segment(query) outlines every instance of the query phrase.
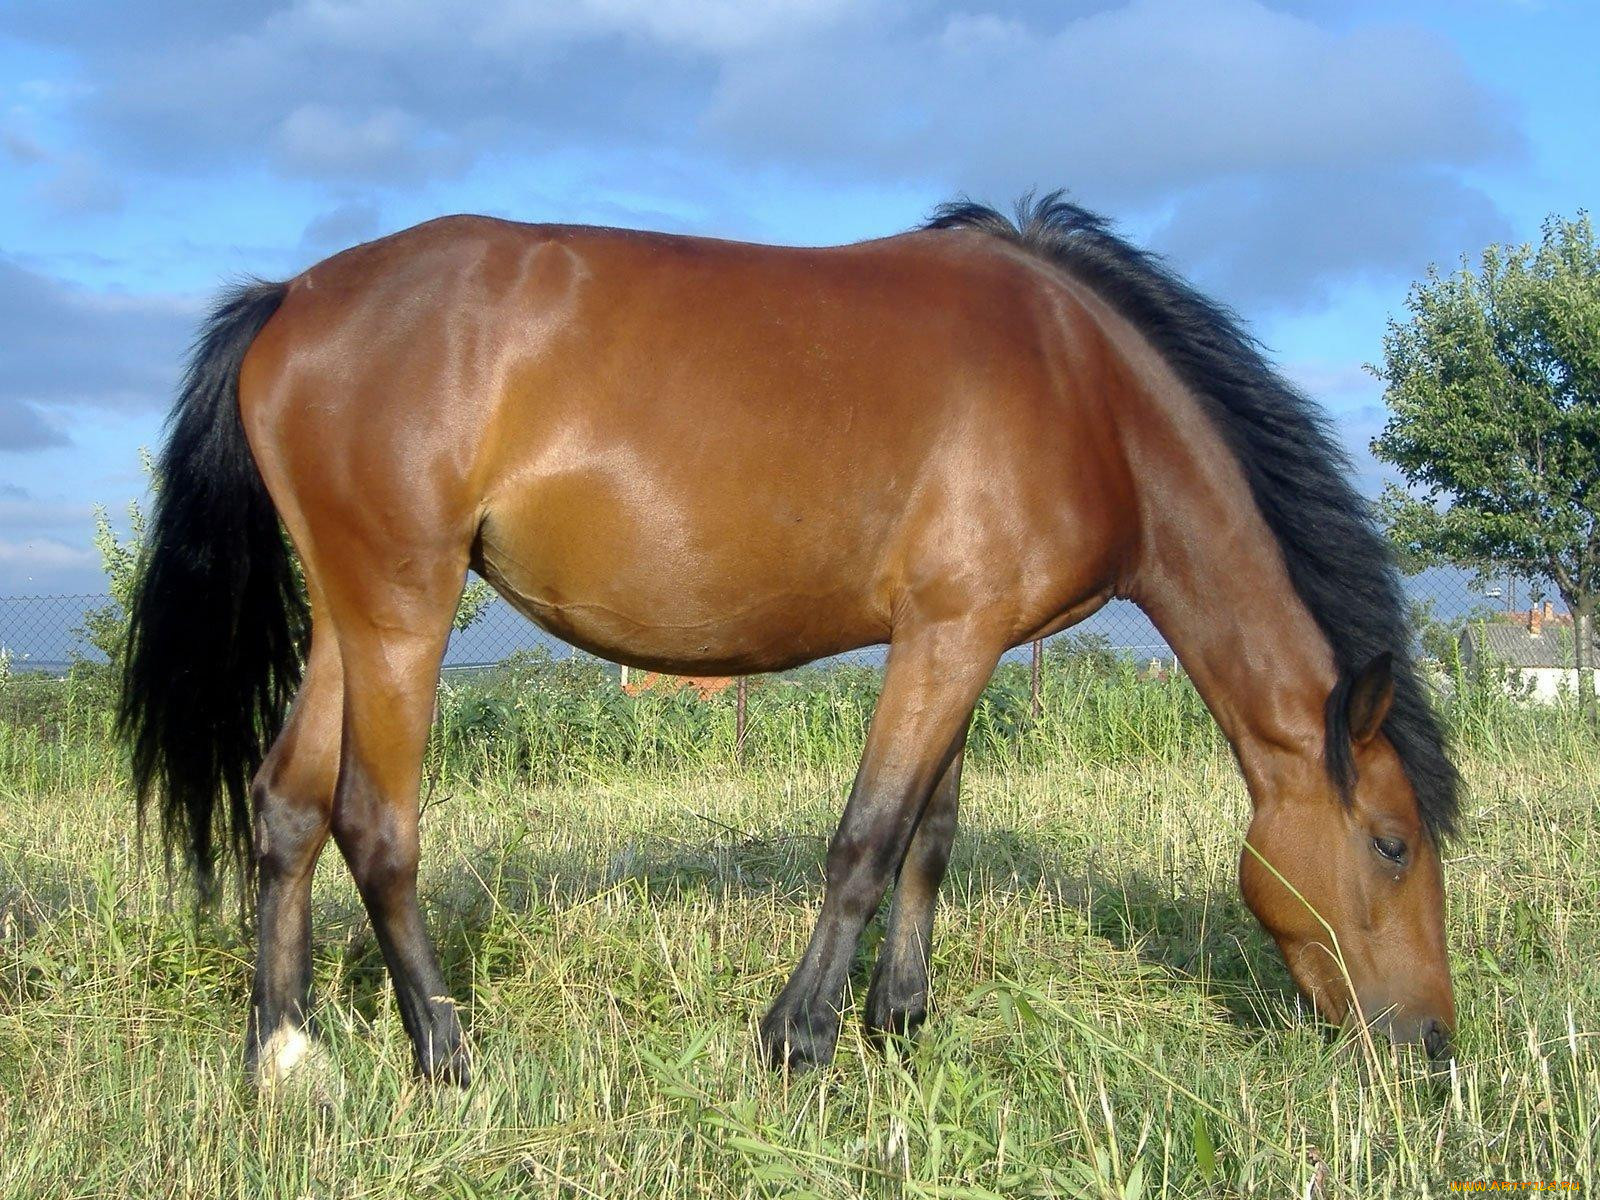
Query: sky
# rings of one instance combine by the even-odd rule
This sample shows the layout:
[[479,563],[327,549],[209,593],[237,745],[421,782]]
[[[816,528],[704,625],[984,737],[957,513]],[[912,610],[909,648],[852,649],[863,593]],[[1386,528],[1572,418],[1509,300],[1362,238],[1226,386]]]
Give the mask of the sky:
[[957,194],[1004,205],[1026,190],[1062,187],[1239,311],[1289,377],[1334,413],[1369,491],[1381,476],[1364,447],[1383,422],[1381,385],[1366,372],[1415,279],[1494,242],[1536,239],[1543,217],[1590,207],[1600,192],[1600,72],[1593,67],[1600,3],[1581,0],[1454,0],[1424,3],[1314,0],[858,0],[489,0],[469,6],[409,0],[8,0],[0,10],[0,596],[103,591],[92,535],[96,504],[118,520],[146,487],[140,451],[156,448],[189,337],[215,288],[244,274],[284,279],[341,248],[449,211],[651,228],[793,244],[833,244],[908,229]]

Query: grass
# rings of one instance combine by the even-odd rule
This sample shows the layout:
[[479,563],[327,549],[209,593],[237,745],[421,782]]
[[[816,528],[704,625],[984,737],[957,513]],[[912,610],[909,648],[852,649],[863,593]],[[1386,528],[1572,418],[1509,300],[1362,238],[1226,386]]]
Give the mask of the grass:
[[326,855],[316,883],[316,991],[324,1044],[313,1068],[277,1092],[257,1094],[238,1070],[252,946],[236,924],[169,901],[159,868],[136,858],[125,793],[93,681],[0,698],[0,1194],[20,1196],[1025,1196],[1443,1196],[1452,1180],[1592,1180],[1600,1151],[1600,744],[1568,715],[1523,711],[1482,690],[1463,690],[1449,708],[1471,792],[1466,837],[1447,856],[1461,1060],[1449,1079],[1429,1080],[1414,1063],[1335,1039],[1309,1015],[1233,885],[1247,806],[1234,766],[1185,682],[1137,683],[1125,667],[1078,658],[1047,671],[1045,718],[1030,724],[1021,673],[1001,678],[980,715],[935,953],[933,1017],[917,1042],[881,1053],[864,1043],[853,1008],[831,1069],[790,1077],[768,1073],[753,1048],[754,1024],[800,952],[819,898],[823,847],[838,813],[871,697],[871,679],[809,677],[752,690],[751,741],[734,761],[729,703],[651,696],[625,701],[551,663],[453,689],[443,697],[424,827],[424,906],[472,1035],[478,1076],[466,1093],[417,1084],[378,952],[337,854]]

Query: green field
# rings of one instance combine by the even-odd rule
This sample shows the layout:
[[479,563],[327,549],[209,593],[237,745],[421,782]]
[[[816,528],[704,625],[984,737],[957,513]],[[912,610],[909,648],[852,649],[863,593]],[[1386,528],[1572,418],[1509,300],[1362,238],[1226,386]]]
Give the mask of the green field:
[[169,903],[158,861],[140,863],[99,680],[0,683],[0,1194],[11,1196],[1087,1196],[1344,1196],[1448,1194],[1451,1180],[1592,1180],[1600,1157],[1600,745],[1570,713],[1521,709],[1464,680],[1448,709],[1469,791],[1465,837],[1446,854],[1462,1058],[1445,1080],[1361,1042],[1342,1042],[1311,1018],[1233,884],[1248,804],[1230,757],[1185,680],[1146,682],[1092,651],[1050,662],[1042,720],[1030,720],[1022,671],[1007,669],[978,714],[963,799],[963,825],[940,913],[932,1018],[915,1045],[873,1050],[850,1012],[834,1066],[791,1078],[767,1072],[753,1047],[754,1024],[800,952],[820,896],[821,859],[852,770],[874,683],[868,672],[802,676],[753,688],[751,739],[735,761],[731,699],[618,695],[596,668],[537,662],[445,691],[431,761],[421,890],[476,1052],[476,1081],[464,1092],[418,1084],[376,946],[336,853],[325,855],[317,880],[317,996],[323,1043],[314,1066],[275,1092],[257,1093],[239,1070],[252,944],[227,913],[195,920],[184,897]]

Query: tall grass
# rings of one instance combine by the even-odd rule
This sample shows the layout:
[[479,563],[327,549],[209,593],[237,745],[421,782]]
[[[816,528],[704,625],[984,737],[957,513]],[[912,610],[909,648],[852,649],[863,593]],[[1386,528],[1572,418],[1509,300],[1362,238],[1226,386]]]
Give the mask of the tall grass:
[[[881,683],[881,671],[860,665],[810,669],[750,681],[748,729],[742,746],[737,743],[733,689],[704,699],[691,689],[624,693],[604,665],[593,659],[521,655],[497,669],[443,681],[427,762],[434,786],[516,789],[534,785],[732,769],[758,774],[854,770]],[[1176,764],[1226,749],[1223,738],[1185,674],[1148,671],[1089,642],[1050,654],[1041,675],[1040,710],[1034,714],[1027,666],[1002,663],[976,708],[968,743],[968,763],[1008,767],[1043,766],[1063,761],[1090,766],[1146,761]],[[27,675],[0,681],[0,787],[26,795],[122,787],[122,760],[112,736],[114,683],[105,669],[85,663],[61,680]],[[1515,760],[1533,750],[1565,760],[1589,753],[1596,739],[1572,707],[1523,704],[1493,676],[1462,674],[1445,681],[1442,705],[1454,744],[1483,757]]]
[[[737,745],[733,691],[703,699],[691,690],[624,694],[597,663],[526,657],[493,674],[443,685],[429,765],[442,781],[506,786],[729,768],[758,773],[854,769],[882,680],[879,670],[853,666],[809,670],[751,681],[744,746]],[[1067,758],[1095,765],[1153,757],[1169,762],[1220,748],[1221,738],[1192,687],[1183,678],[1146,680],[1134,666],[1109,654],[1089,652],[1055,657],[1041,676],[1041,712],[1034,717],[1027,667],[1003,663],[977,707],[968,742],[969,763],[1035,765]]]
[[1332,1036],[1306,1010],[1233,888],[1247,803],[1226,748],[1186,680],[1143,680],[1127,665],[1084,654],[1048,664],[1042,717],[1032,719],[1024,669],[1002,670],[975,717],[960,837],[940,913],[931,1022],[917,1041],[880,1055],[861,1038],[852,1008],[834,1067],[804,1076],[771,1075],[751,1047],[754,1022],[801,950],[819,897],[821,856],[855,763],[877,682],[870,673],[805,674],[752,687],[745,753],[736,756],[731,697],[622,696],[597,667],[540,663],[444,687],[431,748],[422,893],[453,991],[464,1003],[479,1075],[466,1094],[418,1085],[378,952],[336,854],[327,854],[316,884],[316,981],[322,1057],[296,1084],[262,1096],[243,1083],[238,1061],[250,972],[251,940],[228,916],[196,917],[169,897],[158,865],[137,861],[101,680],[8,683],[0,694],[0,1194],[22,1196],[1085,1196],[1444,1196],[1452,1180],[1592,1180],[1600,1147],[1600,744],[1570,713],[1522,708],[1494,687],[1460,681],[1446,707],[1470,790],[1465,839],[1449,853],[1450,930],[1462,1025],[1456,1071],[1434,1081],[1409,1060]]

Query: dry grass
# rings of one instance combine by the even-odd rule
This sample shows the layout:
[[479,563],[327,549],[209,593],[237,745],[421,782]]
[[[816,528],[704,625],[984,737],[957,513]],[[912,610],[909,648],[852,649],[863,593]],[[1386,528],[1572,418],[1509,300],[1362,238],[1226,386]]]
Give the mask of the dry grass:
[[379,956],[336,855],[326,856],[317,881],[317,992],[324,1037],[319,1063],[277,1094],[257,1095],[238,1071],[251,947],[231,924],[195,923],[133,856],[124,798],[114,785],[40,788],[0,776],[0,1193],[19,1196],[871,1196],[1440,1195],[1452,1180],[1593,1178],[1600,1121],[1600,752],[1580,738],[1551,743],[1484,737],[1463,758],[1474,797],[1467,835],[1448,866],[1463,1058],[1450,1080],[1428,1081],[1412,1065],[1337,1044],[1304,1010],[1233,888],[1246,804],[1232,764],[1220,750],[1077,767],[1065,759],[971,770],[935,960],[935,1016],[915,1046],[883,1056],[864,1045],[852,1012],[833,1068],[789,1079],[766,1072],[753,1049],[753,1024],[801,949],[819,896],[821,855],[848,775],[834,766],[785,775],[718,766],[512,791],[494,783],[442,788],[425,817],[424,904],[470,1024],[478,1077],[466,1093],[416,1084]]

